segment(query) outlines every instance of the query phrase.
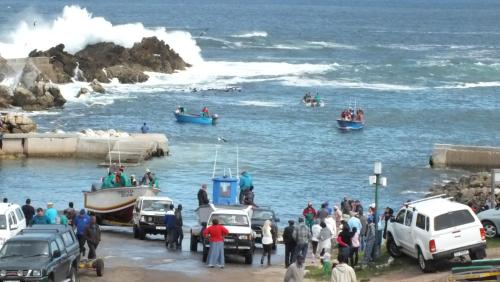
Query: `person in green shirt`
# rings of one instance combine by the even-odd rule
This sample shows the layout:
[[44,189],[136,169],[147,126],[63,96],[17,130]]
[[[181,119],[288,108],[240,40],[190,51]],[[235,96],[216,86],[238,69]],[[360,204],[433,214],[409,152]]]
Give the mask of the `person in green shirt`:
[[107,176],[103,179],[103,182],[101,188],[103,189],[107,188],[111,188],[114,187],[114,178],[115,178],[112,172],[109,172]]
[[67,212],[68,214],[67,210],[64,210],[62,215],[59,217],[60,221],[60,224],[67,226],[68,224],[68,219],[67,215],[68,217]]

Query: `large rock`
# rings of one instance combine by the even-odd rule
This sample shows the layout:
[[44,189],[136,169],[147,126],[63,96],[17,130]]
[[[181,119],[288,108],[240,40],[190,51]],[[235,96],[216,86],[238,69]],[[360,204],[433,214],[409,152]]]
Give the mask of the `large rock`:
[[109,77],[118,79],[120,83],[129,84],[140,82],[144,82],[148,80],[149,76],[148,76],[142,72],[142,68],[139,66],[118,65],[107,68],[106,71]]
[[90,90],[88,88],[84,87],[82,87],[79,91],[76,96],[76,98],[79,98],[83,96],[88,96],[90,94]]
[[42,82],[38,82],[29,90],[21,86],[16,87],[14,90],[13,105],[21,107],[25,110],[33,111],[42,110],[54,107],[62,107],[66,103],[66,99],[62,95],[58,87],[49,83]]
[[3,114],[0,116],[1,124],[0,128],[0,132],[17,133],[24,133],[35,132],[38,126],[29,118],[23,115],[9,113],[7,114]]
[[75,71],[77,68],[77,61],[75,57],[71,54],[67,53],[64,49],[65,48],[64,44],[60,44],[56,46],[45,51],[34,50],[30,52],[29,57],[46,57],[50,58],[48,62],[52,65],[52,69],[48,69],[44,71],[45,76],[49,78],[49,80],[55,83],[67,83],[72,82],[72,79],[75,75]]
[[87,81],[92,81],[96,79],[100,82],[108,83],[110,80],[107,73],[103,71],[103,69],[112,66],[126,64],[129,60],[128,50],[121,46],[108,42],[104,42],[86,46],[83,50],[79,51],[75,55],[79,63],[79,66],[83,73]]
[[103,86],[95,79],[89,84],[89,85],[94,92],[97,92],[103,94],[106,92]]
[[0,108],[9,108],[13,101],[12,92],[9,88],[3,85],[0,85]]
[[155,37],[149,37],[147,38],[143,38],[140,43],[135,43],[133,47],[130,50],[130,56],[133,63],[139,64],[152,71],[167,73],[172,73],[176,70],[183,70],[190,65],[184,62],[182,58],[163,41]]

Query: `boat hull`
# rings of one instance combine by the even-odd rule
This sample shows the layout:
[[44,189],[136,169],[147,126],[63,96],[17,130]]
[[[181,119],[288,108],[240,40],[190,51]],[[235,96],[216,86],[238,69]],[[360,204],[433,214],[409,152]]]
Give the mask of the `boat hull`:
[[344,130],[359,130],[364,128],[365,121],[350,121],[339,119],[337,119],[337,124],[339,129]]
[[101,189],[94,191],[84,192],[84,207],[89,211],[97,215],[99,219],[122,224],[126,224],[132,222],[133,211],[133,207],[138,197],[145,196],[155,196],[160,190],[156,188],[152,188],[145,186],[140,186],[138,187],[125,187]]
[[321,99],[319,103],[315,102],[307,102],[303,100],[302,102],[303,102],[306,107],[324,107],[325,105],[324,101],[322,101]]
[[204,117],[200,115],[190,114],[185,114],[173,113],[176,118],[177,122],[184,123],[190,123],[206,125],[212,125],[216,124],[218,118],[213,116],[208,117]]

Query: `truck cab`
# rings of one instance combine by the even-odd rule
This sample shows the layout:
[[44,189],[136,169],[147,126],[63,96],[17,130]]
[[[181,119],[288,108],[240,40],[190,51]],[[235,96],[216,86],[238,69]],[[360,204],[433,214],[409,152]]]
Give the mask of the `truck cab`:
[[134,237],[144,241],[147,234],[159,234],[166,235],[166,227],[164,221],[165,215],[173,201],[169,197],[151,196],[148,197],[144,196],[138,198],[135,203],[133,211],[133,225]]

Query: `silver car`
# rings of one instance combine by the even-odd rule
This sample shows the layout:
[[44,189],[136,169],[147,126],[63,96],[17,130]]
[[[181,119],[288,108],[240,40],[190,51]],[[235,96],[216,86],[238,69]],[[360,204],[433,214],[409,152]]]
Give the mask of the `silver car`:
[[477,215],[484,227],[486,235],[488,238],[492,238],[498,235],[499,234],[500,226],[500,209],[489,209],[481,212],[477,214]]

